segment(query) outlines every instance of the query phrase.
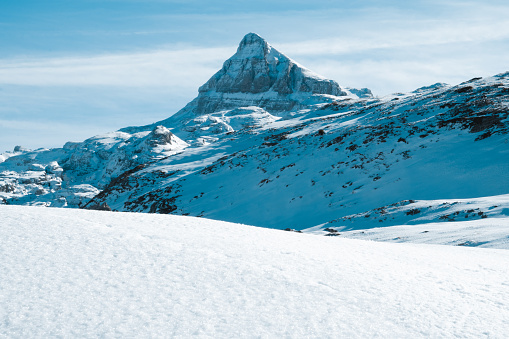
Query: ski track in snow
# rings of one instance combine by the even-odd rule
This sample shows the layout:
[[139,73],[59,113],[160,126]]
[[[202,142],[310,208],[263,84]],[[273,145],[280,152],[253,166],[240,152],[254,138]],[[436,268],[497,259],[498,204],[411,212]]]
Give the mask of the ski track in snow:
[[9,338],[48,337],[258,337],[266,338],[297,337],[373,337],[398,338],[431,337],[504,338],[509,331],[509,251],[434,245],[382,243],[279,231],[191,217],[12,206],[0,206],[0,336]]

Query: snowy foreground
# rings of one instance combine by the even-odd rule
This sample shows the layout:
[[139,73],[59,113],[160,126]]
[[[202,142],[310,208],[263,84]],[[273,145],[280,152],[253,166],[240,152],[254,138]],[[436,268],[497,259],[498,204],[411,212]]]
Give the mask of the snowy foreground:
[[272,230],[190,217],[12,206],[0,206],[0,337],[190,337],[400,337],[507,337],[509,330],[509,251],[505,250],[433,245],[384,243]]

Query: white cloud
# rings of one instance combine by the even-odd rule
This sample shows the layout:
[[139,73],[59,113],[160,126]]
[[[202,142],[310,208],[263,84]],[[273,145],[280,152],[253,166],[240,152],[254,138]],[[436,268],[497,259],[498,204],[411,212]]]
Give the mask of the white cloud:
[[445,44],[462,43],[483,42],[509,39],[509,26],[507,22],[492,22],[480,24],[474,24],[466,22],[453,25],[447,22],[427,22],[431,27],[427,28],[415,27],[411,30],[399,30],[389,29],[383,32],[365,32],[361,33],[357,36],[335,37],[298,42],[286,43],[278,44],[279,48],[290,55],[339,55],[359,53],[364,53],[379,49],[384,49],[389,50],[404,47],[410,48],[416,46],[447,45]]

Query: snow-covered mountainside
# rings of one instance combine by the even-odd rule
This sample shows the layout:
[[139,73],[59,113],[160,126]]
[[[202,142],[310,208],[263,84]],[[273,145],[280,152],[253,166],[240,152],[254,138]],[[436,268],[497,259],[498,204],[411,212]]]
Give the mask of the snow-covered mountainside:
[[[508,133],[509,74],[502,74],[491,78],[478,79],[455,86],[440,86],[403,95],[379,99],[345,99],[299,111],[292,117],[275,121],[262,126],[225,133],[212,143],[195,148],[152,164],[131,174],[109,186],[93,200],[97,203],[106,203],[117,210],[186,214],[277,228],[302,228],[343,218],[349,227],[374,227],[394,224],[391,216],[379,217],[365,212],[378,209],[383,213],[385,206],[407,204],[412,200],[469,199],[509,193],[509,154]],[[467,213],[470,219],[509,214],[507,208],[481,214]],[[447,209],[419,222],[441,221],[448,213]],[[411,214],[406,223],[423,215]],[[362,218],[349,217],[363,212]]]
[[[30,151],[18,149],[16,153],[4,155],[5,160],[0,164],[0,197],[6,204],[43,204],[53,206],[85,207],[110,206],[113,210],[190,215],[274,228],[304,229],[316,226],[338,230],[353,230],[396,225],[509,217],[508,201],[499,197],[509,193],[509,72],[486,78],[476,78],[454,86],[439,83],[407,93],[374,98],[367,89],[347,89],[308,70],[276,50],[256,34],[247,34],[237,51],[199,91],[198,97],[171,118],[146,126],[125,128],[118,132],[67,145],[61,149]],[[482,196],[485,202],[477,203]]]
[[508,273],[509,251],[503,250],[430,245],[380,243],[293,233],[190,217],[11,206],[0,206],[0,336],[10,338],[87,337],[314,338],[413,338],[422,337],[445,338],[505,338],[509,330],[509,290]]

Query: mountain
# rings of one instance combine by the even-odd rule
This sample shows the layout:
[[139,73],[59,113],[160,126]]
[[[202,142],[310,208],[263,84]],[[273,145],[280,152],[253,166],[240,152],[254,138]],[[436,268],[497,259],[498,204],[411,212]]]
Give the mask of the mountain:
[[[174,115],[167,119],[144,127],[129,127],[121,130],[128,132],[150,129],[158,125],[179,129],[184,132],[195,132],[203,123],[203,117],[213,113],[225,112],[242,107],[257,107],[259,113],[267,115],[278,115],[308,107],[311,102],[330,102],[344,96],[355,97],[359,95],[365,97],[373,97],[370,89],[358,89],[348,90],[338,85],[335,81],[327,79],[307,69],[275,49],[256,33],[249,33],[241,41],[236,53],[230,58],[224,62],[222,69],[212,76],[204,85],[199,88],[199,95],[181,110]],[[218,133],[228,131],[227,127],[219,126]]]
[[[321,102],[332,102],[340,96],[358,97],[335,82],[324,78],[304,68],[272,47],[258,35],[250,33],[243,38],[237,51],[209,81],[199,89],[199,96],[170,118],[153,124],[139,127],[127,127],[119,131],[93,137],[82,142],[70,142],[59,149],[29,151],[21,147],[0,156],[0,202],[12,204],[35,204],[47,206],[74,207],[81,206],[109,184],[112,179],[119,177],[125,172],[146,166],[151,162],[180,152],[190,144],[201,146],[217,140],[217,136],[247,127],[261,126],[279,119],[278,114],[285,114]],[[360,95],[371,96],[369,89],[352,89]],[[187,141],[180,139],[175,133]]]
[[122,132],[114,132],[90,138],[82,142],[68,142],[62,148],[52,149],[41,149],[33,151],[17,147],[12,152],[4,153],[0,159],[0,203],[36,205],[58,207],[79,207],[99,193],[101,189],[110,183],[113,178],[120,177],[125,173],[147,165],[152,161],[170,156],[181,151],[189,145],[161,125],[152,130],[130,134]]
[[[509,216],[508,199],[497,197],[509,194],[509,145],[507,141],[509,129],[509,72],[485,78],[475,78],[455,86],[439,83],[407,93],[374,98],[367,89],[347,89],[308,70],[275,49],[257,35],[249,33],[241,42],[237,51],[210,80],[201,87],[198,96],[179,112],[165,120],[141,127],[127,127],[117,132],[88,139],[81,143],[69,143],[60,149],[29,151],[20,149],[5,155],[0,167],[0,197],[8,204],[21,204],[94,208],[107,205],[114,210],[198,216],[273,228],[354,230],[402,224],[419,224],[444,221],[471,220]],[[483,196],[490,202],[478,203]]]

